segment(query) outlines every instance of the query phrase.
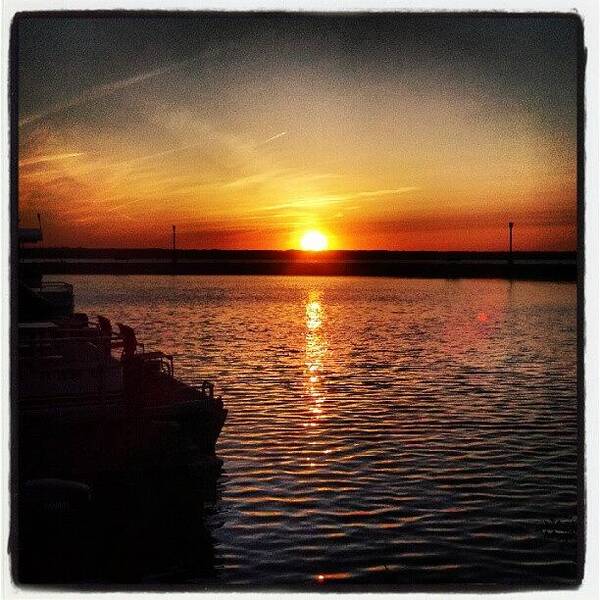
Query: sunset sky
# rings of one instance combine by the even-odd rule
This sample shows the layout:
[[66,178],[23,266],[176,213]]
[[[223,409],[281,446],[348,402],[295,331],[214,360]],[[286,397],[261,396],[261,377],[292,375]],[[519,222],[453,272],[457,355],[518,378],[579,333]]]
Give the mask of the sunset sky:
[[297,249],[306,230],[323,231],[333,249],[492,250],[505,249],[507,221],[515,221],[515,249],[571,250],[576,248],[576,116],[577,23],[574,19],[411,16],[197,15],[193,17],[97,18],[23,18],[18,24],[19,126],[19,203],[21,224],[32,226],[41,212],[46,246],[127,247],[168,247],[173,223],[177,226],[180,248]]

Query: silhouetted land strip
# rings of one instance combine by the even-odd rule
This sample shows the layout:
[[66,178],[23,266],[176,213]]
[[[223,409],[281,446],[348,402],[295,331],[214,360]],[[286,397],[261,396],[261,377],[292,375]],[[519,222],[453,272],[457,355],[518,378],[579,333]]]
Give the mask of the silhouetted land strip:
[[503,278],[560,281],[575,281],[577,277],[577,254],[573,252],[514,252],[512,264],[507,252],[426,252],[376,251],[329,251],[314,253],[293,250],[285,251],[221,250],[178,250],[175,255],[169,249],[96,249],[74,248],[23,248],[20,255],[21,260],[36,264],[43,274],[141,274],[302,275],[394,276],[399,277],[476,278]]

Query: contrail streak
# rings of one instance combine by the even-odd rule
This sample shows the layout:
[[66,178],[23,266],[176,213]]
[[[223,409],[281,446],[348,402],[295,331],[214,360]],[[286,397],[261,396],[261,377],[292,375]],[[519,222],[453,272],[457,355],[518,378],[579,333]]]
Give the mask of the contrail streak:
[[159,68],[149,71],[127,78],[118,80],[86,89],[80,94],[62,102],[57,103],[51,106],[44,111],[27,116],[19,120],[19,126],[36,122],[50,115],[61,112],[69,108],[81,105],[87,102],[105,97],[117,91],[166,73],[191,61],[194,57],[179,61],[173,62]]
[[284,136],[288,133],[287,131],[283,131],[279,133],[274,135],[263,141],[258,144],[257,147],[268,143]]

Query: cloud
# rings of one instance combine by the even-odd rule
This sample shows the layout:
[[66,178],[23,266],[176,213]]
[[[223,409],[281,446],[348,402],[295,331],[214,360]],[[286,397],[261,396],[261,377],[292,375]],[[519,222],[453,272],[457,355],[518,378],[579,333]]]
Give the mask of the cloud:
[[79,152],[75,152],[71,153],[66,153],[51,155],[46,155],[38,156],[23,160],[19,161],[19,167],[28,166],[43,163],[55,161],[81,156],[85,153]]
[[409,186],[393,189],[385,189],[370,191],[358,192],[354,194],[349,195],[348,198],[371,197],[375,197],[393,195],[419,190],[419,187]]
[[166,150],[145,155],[141,156],[134,157],[116,164],[131,165],[135,163],[153,160],[157,158],[161,158],[177,153],[192,149],[198,148],[202,147],[200,143],[195,143],[191,144],[187,144],[182,146],[171,148]]
[[225,189],[239,188],[263,183],[272,181],[281,175],[290,172],[290,169],[278,169],[237,178],[237,179],[223,183],[221,187]]
[[120,90],[167,73],[191,61],[194,57],[179,61],[173,62],[158,68],[138,74],[134,76],[99,85],[85,89],[82,93],[67,100],[52,105],[45,110],[25,117],[19,120],[19,127],[39,121],[50,115],[58,113],[70,108],[107,96]]
[[318,195],[318,196],[304,198],[283,203],[256,208],[255,211],[268,211],[293,208],[316,208],[327,205],[338,204],[350,200],[356,200],[360,198],[368,198],[400,194],[421,189],[413,186],[407,186],[399,188],[362,191],[351,193]]
[[289,202],[265,206],[254,209],[256,211],[268,211],[292,208],[313,208],[343,202],[346,198],[343,196],[336,196],[331,195],[327,196],[322,196],[299,199]]

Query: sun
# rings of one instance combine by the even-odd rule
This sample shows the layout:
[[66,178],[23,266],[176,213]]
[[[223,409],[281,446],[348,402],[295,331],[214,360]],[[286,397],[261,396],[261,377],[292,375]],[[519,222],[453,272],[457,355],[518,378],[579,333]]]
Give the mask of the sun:
[[328,241],[326,236],[322,233],[316,230],[309,230],[303,234],[300,243],[302,250],[309,251],[319,251],[326,250],[328,246]]

